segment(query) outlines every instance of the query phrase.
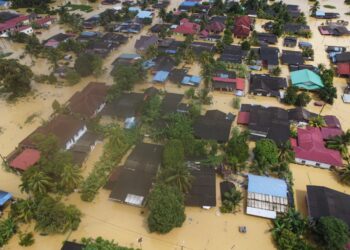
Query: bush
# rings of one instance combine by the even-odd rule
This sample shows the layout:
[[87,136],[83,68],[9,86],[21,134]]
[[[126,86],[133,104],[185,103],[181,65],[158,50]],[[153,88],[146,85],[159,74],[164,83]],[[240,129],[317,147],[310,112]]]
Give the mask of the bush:
[[15,222],[14,222],[12,218],[7,218],[9,219],[1,220],[0,221],[0,247],[2,247],[8,243],[8,242],[11,238],[16,232],[17,230],[17,226]]
[[311,101],[311,97],[305,92],[300,92],[302,93],[298,94],[296,99],[295,104],[297,106],[303,107],[307,106],[307,104]]
[[241,99],[239,97],[235,97],[233,100],[233,108],[236,109],[240,109]]
[[249,41],[246,40],[242,42],[241,45],[242,50],[249,51],[250,49],[250,45]]
[[102,66],[103,62],[101,57],[97,55],[89,53],[85,53],[81,55],[76,59],[74,67],[76,71],[81,77],[85,77],[93,74],[95,75],[99,75],[102,71]]
[[65,78],[69,84],[70,85],[74,85],[80,82],[81,78],[79,74],[74,70],[69,70],[66,74]]
[[32,233],[28,233],[24,234],[21,234],[20,237],[19,245],[22,246],[26,247],[29,246],[33,245],[35,241],[34,238],[34,237]]
[[273,140],[269,139],[262,139],[256,142],[256,146],[254,149],[254,155],[255,159],[258,163],[260,166],[269,165],[274,165],[278,163],[278,156],[279,152],[278,148],[276,144]]

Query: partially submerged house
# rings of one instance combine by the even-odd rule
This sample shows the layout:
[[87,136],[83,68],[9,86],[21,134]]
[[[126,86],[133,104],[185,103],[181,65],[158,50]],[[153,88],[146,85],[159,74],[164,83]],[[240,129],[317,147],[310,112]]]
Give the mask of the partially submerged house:
[[304,64],[304,59],[302,53],[303,52],[296,51],[282,50],[281,63],[287,65],[300,65]]
[[44,41],[43,44],[46,47],[57,48],[60,44],[65,42],[75,36],[71,34],[69,34],[59,33],[55,35]]
[[31,148],[27,148],[22,151],[15,155],[14,155],[8,159],[9,163],[9,166],[14,169],[21,171],[25,171],[39,162],[41,154],[38,150]]
[[297,108],[289,109],[288,112],[288,117],[290,121],[290,122],[307,125],[311,119],[318,116],[318,114],[314,113],[309,111],[304,108],[300,107],[295,107]]
[[163,147],[164,146],[146,143],[138,143],[135,147],[123,166],[116,169],[111,175],[108,182],[104,188],[111,190],[109,199],[115,201],[141,207],[145,205],[149,193],[155,180],[156,175],[161,163],[162,157]]
[[62,250],[82,250],[86,247],[85,245],[70,241],[64,241],[63,245],[61,249]]
[[247,214],[266,218],[273,219],[277,218],[277,214],[285,213],[288,209],[288,188],[287,184],[285,180],[265,176],[261,176],[250,174],[248,174],[248,184],[247,205],[246,212]]
[[281,92],[279,91],[286,89],[288,85],[286,79],[282,77],[273,77],[269,75],[259,74],[251,74],[250,76],[249,89],[249,93],[254,95],[269,96],[281,98]]
[[278,41],[278,37],[276,35],[269,33],[257,33],[257,39],[260,44],[260,45],[264,45],[269,44],[269,45],[276,44]]
[[350,227],[350,214],[349,210],[350,202],[350,195],[322,186],[308,185],[307,188],[306,198],[307,204],[308,214],[310,218],[317,220],[322,217],[326,217],[331,216],[339,219],[346,223]]
[[342,25],[334,24],[329,24],[327,25],[322,25],[318,27],[319,31],[322,35],[340,36],[346,36],[350,35],[350,31],[348,30],[346,26]]
[[235,20],[233,31],[234,36],[240,38],[247,38],[250,34],[251,29],[252,31],[252,26],[253,24],[252,19],[248,16],[239,16],[241,17],[236,17]]
[[293,86],[303,89],[310,90],[316,90],[321,88],[324,87],[323,81],[319,75],[312,71],[307,69],[303,69],[303,70],[294,71],[290,73],[292,87]]
[[75,93],[68,101],[68,108],[72,113],[81,115],[86,118],[90,118],[95,117],[98,113],[102,111],[106,103],[107,92],[108,88],[105,83],[97,82],[90,82],[84,89]]
[[186,18],[184,18],[180,20],[180,24],[172,31],[175,33],[185,35],[195,35],[199,33],[200,29],[200,25],[196,23],[190,21]]
[[297,139],[291,139],[291,143],[295,154],[295,162],[301,164],[324,168],[328,169],[332,166],[337,167],[342,166],[342,158],[340,152],[336,150],[326,148],[325,143],[325,137],[327,137],[328,132],[326,129],[322,134],[322,129],[312,127],[308,127],[304,129],[298,128],[297,132],[298,136]]
[[156,46],[158,42],[158,38],[156,35],[153,35],[149,36],[142,36],[137,40],[136,40],[134,48],[136,49],[137,53],[141,54],[146,52],[151,46]]
[[188,206],[207,208],[216,207],[216,174],[215,169],[211,167],[194,164],[189,164],[190,171],[194,179],[191,185],[191,189],[189,191],[185,196],[185,205]]
[[348,85],[344,90],[342,98],[344,103],[350,103],[350,88]]
[[0,190],[0,216],[1,218],[1,214],[5,207],[5,206],[9,204],[13,198],[13,197],[11,193]]
[[241,46],[237,45],[226,45],[225,44],[224,49],[220,56],[218,60],[224,62],[230,63],[241,64],[243,59],[246,57],[247,53],[247,51],[242,50]]
[[219,141],[217,142],[221,143],[225,143],[229,140],[231,128],[234,118],[234,116],[232,120],[226,113],[224,113],[218,110],[208,110],[205,115],[202,115],[197,118],[193,125],[195,137],[202,139]]
[[296,37],[292,37],[288,36],[284,38],[283,42],[283,46],[288,47],[295,47],[297,44],[297,39]]
[[180,94],[170,93],[166,93],[162,101],[161,107],[161,111],[163,115],[168,114],[176,112],[179,105],[184,96],[185,95]]
[[235,72],[231,71],[227,71],[221,72],[221,71],[214,74],[216,75],[212,77],[212,88],[215,90],[233,92],[237,95],[242,96],[244,95],[245,87],[245,79],[243,78],[236,77],[236,76]]
[[278,67],[279,63],[279,49],[276,47],[260,47],[259,50],[260,60],[258,60],[258,64],[266,68],[270,71]]
[[117,98],[107,103],[102,113],[103,115],[115,117],[118,119],[125,120],[126,118],[138,116],[139,111],[140,113],[141,106],[144,100],[144,94],[142,93],[136,93],[130,92],[132,93],[123,93]]
[[190,47],[195,55],[199,56],[204,52],[206,52],[211,53],[215,51],[215,44],[206,42],[192,42],[190,46]]

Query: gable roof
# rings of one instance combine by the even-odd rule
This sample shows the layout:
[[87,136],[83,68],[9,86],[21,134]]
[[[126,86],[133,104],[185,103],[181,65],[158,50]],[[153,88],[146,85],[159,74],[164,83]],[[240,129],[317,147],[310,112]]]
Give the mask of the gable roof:
[[278,56],[279,52],[279,49],[275,47],[260,47],[259,51],[261,60],[266,61],[267,64],[269,65],[273,65],[275,66],[279,64],[279,60]]
[[333,216],[344,221],[350,227],[350,213],[349,209],[350,205],[350,197],[349,195],[323,186],[319,186],[307,185],[307,200],[308,210],[309,216],[313,218],[318,219],[325,216]]
[[29,149],[25,149],[11,161],[9,165],[13,168],[14,168],[25,171],[26,170],[35,164],[40,160],[40,151],[33,149],[27,148]]
[[167,114],[171,113],[176,112],[178,105],[181,101],[182,100],[184,95],[180,94],[170,93],[166,93],[161,105],[161,110],[163,114]]
[[298,132],[297,145],[293,148],[295,153],[295,157],[301,159],[328,164],[332,166],[342,166],[342,159],[341,155],[339,151],[326,148],[323,136],[319,128],[307,127],[306,129],[298,128]]
[[281,77],[272,77],[268,75],[253,74],[250,77],[249,93],[253,92],[270,94],[272,96],[276,96],[276,97],[280,96],[279,90],[287,87],[287,81],[285,78]]
[[86,246],[82,244],[80,244],[75,242],[65,241],[61,249],[62,250],[84,250],[82,249]]
[[295,65],[299,65],[304,64],[304,59],[302,55],[302,52],[296,51],[292,51],[284,50],[283,49],[281,58],[282,64]]
[[142,36],[137,40],[136,40],[134,48],[137,50],[141,51],[145,51],[150,47],[158,42],[158,37],[156,35],[153,35],[149,36]]
[[1,191],[0,189],[0,207],[2,206],[12,198],[12,194],[8,193],[9,192]]
[[296,108],[288,110],[288,117],[290,121],[301,122],[307,122],[313,117],[319,116],[315,113],[313,113],[309,111],[304,108],[300,107],[296,107]]
[[196,23],[193,23],[188,21],[186,22],[182,22],[182,24],[181,24],[174,29],[175,34],[176,33],[179,33],[185,35],[193,35],[199,32],[200,30],[200,25]]
[[233,34],[238,37],[248,37],[250,33],[250,29],[252,24],[251,20],[249,16],[239,16],[241,17],[236,17],[234,26],[233,30]]
[[86,117],[92,117],[97,112],[101,105],[105,103],[107,94],[108,87],[105,83],[97,82],[91,82],[81,91],[76,92],[69,100],[68,105],[69,109],[74,113],[82,115]]
[[248,192],[261,194],[279,197],[287,198],[287,194],[288,190],[286,181],[284,180],[270,177],[254,175],[252,174],[248,174]]
[[269,44],[276,44],[278,40],[277,36],[273,34],[269,33],[258,33],[257,36],[258,41],[261,43],[266,44],[266,43]]
[[103,114],[108,115],[114,115],[120,118],[124,119],[130,117],[136,116],[142,103],[144,99],[144,94],[140,93],[136,93],[130,92],[132,93],[125,93],[121,94],[118,98],[113,100],[109,103],[108,102],[106,106],[104,109]]
[[347,62],[343,63],[337,63],[337,74],[340,75],[350,75],[350,62]]
[[313,90],[321,88],[324,86],[321,78],[319,75],[312,71],[307,69],[303,69],[303,70],[294,71],[290,73],[292,85],[296,86],[297,87],[306,89],[311,90]]

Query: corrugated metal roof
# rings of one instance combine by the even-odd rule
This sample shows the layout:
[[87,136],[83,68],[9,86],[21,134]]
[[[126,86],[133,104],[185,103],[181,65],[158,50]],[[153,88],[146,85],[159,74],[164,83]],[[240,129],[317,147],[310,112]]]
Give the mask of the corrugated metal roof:
[[255,193],[265,194],[274,196],[283,197],[287,197],[287,185],[285,181],[281,179],[271,178],[273,177],[260,176],[249,174],[248,177],[248,192]]

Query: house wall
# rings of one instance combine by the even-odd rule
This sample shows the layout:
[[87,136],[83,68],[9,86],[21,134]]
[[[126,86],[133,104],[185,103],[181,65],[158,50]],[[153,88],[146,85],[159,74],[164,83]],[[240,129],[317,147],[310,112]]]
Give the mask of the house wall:
[[77,132],[66,144],[66,145],[65,149],[68,150],[73,147],[76,142],[87,132],[87,127],[85,126],[78,131]]
[[25,34],[29,35],[33,33],[33,29],[30,27],[26,29],[21,31],[21,33],[25,33]]
[[321,168],[328,169],[332,166],[328,164],[327,164],[314,161],[313,161],[299,158],[295,158],[295,162],[299,164],[312,166]]
[[106,103],[102,103],[94,113],[94,117],[95,116],[100,112],[101,112],[104,107],[105,107]]

